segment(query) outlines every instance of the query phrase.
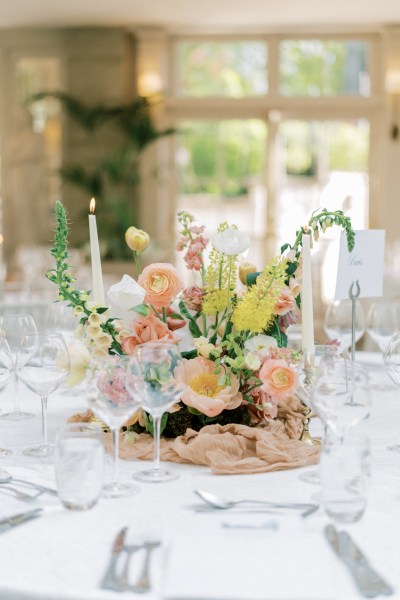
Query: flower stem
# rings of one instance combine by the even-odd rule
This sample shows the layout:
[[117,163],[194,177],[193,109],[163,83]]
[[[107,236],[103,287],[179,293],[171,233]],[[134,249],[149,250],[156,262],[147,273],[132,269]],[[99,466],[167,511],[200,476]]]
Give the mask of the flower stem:
[[133,252],[134,257],[135,267],[137,276],[138,278],[142,271],[141,267],[140,254],[136,251]]

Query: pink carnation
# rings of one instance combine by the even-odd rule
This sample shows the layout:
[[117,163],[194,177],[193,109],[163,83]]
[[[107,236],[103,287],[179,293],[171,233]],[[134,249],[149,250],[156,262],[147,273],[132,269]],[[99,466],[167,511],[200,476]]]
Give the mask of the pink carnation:
[[186,306],[191,310],[198,312],[201,310],[202,302],[204,295],[203,289],[196,285],[189,287],[184,289],[182,293],[182,298]]
[[190,227],[190,232],[194,235],[200,235],[204,232],[205,228],[205,226],[203,225],[201,226],[194,226]]
[[184,259],[189,270],[193,270],[200,271],[203,265],[203,252],[206,247],[208,242],[206,238],[200,235],[191,241]]

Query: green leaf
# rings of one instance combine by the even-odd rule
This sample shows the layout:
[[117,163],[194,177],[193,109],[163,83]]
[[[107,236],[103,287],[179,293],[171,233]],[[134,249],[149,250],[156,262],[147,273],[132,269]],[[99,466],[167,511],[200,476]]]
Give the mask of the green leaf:
[[150,312],[151,309],[145,304],[140,304],[130,309],[133,311],[138,313],[143,316],[147,316]]
[[288,275],[292,275],[296,272],[297,268],[298,265],[294,262],[289,262],[287,265],[286,272]]
[[261,273],[262,272],[255,272],[247,275],[246,279],[247,283],[247,286],[251,286],[255,284],[258,277]]
[[168,318],[172,318],[182,320],[184,320],[184,317],[178,313],[171,313],[167,315]]
[[189,324],[189,329],[193,337],[197,338],[202,336],[202,333],[200,329],[196,323],[192,320],[190,320],[188,326]]
[[287,249],[291,247],[289,243],[286,243],[281,246],[280,253],[283,254]]
[[98,314],[102,314],[106,312],[108,309],[108,307],[99,307],[101,308],[97,308],[96,311]]
[[[146,413],[144,413],[145,417],[145,427],[147,432],[154,436],[154,425],[152,416]],[[160,429],[162,433],[166,426],[167,425],[169,413],[164,413],[161,420],[161,425]]]
[[186,359],[191,359],[197,357],[198,354],[196,349],[194,349],[190,351],[185,351],[181,352],[182,357]]
[[188,412],[194,415],[201,415],[204,413],[202,413],[196,409],[189,406],[187,406],[187,408]]

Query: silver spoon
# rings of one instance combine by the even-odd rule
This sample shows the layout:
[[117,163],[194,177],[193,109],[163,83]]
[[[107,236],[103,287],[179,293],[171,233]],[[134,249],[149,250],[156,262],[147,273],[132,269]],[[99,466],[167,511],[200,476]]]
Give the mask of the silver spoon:
[[30,482],[30,481],[13,477],[10,473],[8,473],[5,469],[1,468],[0,471],[0,484],[6,484],[12,482],[10,481],[22,483],[29,486],[41,491],[43,493],[51,494],[56,496],[57,492],[55,489],[44,486]]
[[19,490],[18,489],[8,485],[3,485],[1,489],[7,492],[8,491],[12,493],[16,498],[17,499],[26,502],[32,502],[37,499],[37,498],[43,494],[43,491],[37,491],[37,493],[33,495],[28,494]]
[[217,509],[229,509],[241,504],[253,504],[260,505],[271,508],[292,509],[296,509],[306,511],[319,508],[318,506],[310,503],[276,503],[267,501],[259,500],[244,499],[236,501],[233,501],[221,498],[209,492],[200,490],[195,490],[195,493],[204,501],[208,504]]

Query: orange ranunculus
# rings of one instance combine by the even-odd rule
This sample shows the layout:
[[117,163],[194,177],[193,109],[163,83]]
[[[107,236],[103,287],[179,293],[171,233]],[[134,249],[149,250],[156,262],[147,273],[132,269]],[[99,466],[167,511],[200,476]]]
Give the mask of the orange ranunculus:
[[275,314],[280,316],[284,315],[295,307],[295,300],[292,291],[286,286],[281,292],[278,299],[275,304],[274,309]]
[[239,391],[239,380],[233,375],[230,376],[230,385],[218,385],[219,375],[214,374],[215,366],[214,362],[200,356],[193,359],[183,359],[180,364],[176,367],[174,374],[176,381],[186,384],[188,385],[181,397],[181,401],[188,406],[194,408],[207,416],[212,417],[219,415],[225,409],[234,409],[241,405],[243,399],[242,395]]
[[177,343],[181,340],[172,334],[166,323],[162,322],[153,312],[144,317],[140,317],[131,324],[132,335],[124,338],[121,343],[123,352],[129,355],[133,354],[138,345],[150,342],[156,342]]
[[296,371],[287,364],[285,360],[272,359],[268,359],[263,364],[259,372],[259,377],[263,383],[263,389],[272,397],[278,400],[286,398],[292,394],[296,389],[298,377]]
[[158,309],[169,306],[172,301],[184,287],[183,281],[176,268],[172,265],[168,263],[154,263],[144,268],[138,279],[138,284],[146,290],[145,302],[150,303]]

